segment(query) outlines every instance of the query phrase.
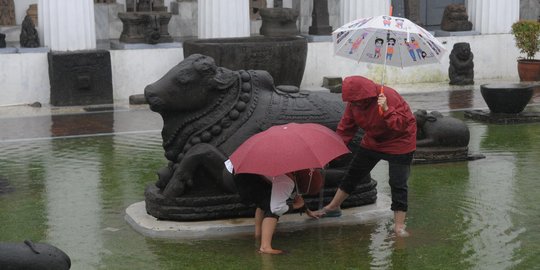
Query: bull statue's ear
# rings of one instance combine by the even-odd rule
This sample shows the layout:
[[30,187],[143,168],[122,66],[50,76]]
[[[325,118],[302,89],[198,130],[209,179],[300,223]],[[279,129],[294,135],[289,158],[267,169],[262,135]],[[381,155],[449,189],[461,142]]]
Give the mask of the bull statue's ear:
[[213,59],[211,58],[206,56],[200,55],[198,58],[193,61],[193,66],[198,73],[206,75],[211,75],[215,73],[217,67]]
[[234,72],[226,68],[220,67],[218,67],[214,76],[212,80],[215,87],[220,90],[226,89],[233,85],[237,80],[238,79],[238,75]]

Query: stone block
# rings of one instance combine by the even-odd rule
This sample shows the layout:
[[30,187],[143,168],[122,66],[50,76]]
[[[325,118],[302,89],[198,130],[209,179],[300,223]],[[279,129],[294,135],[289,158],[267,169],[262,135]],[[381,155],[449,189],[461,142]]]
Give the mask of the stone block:
[[113,103],[113,95],[110,53],[104,50],[94,50],[90,51],[62,52],[51,52],[48,54],[50,86],[50,103],[54,106],[68,106],[85,105],[108,104]]
[[342,87],[342,78],[340,77],[323,77],[323,84],[322,86],[330,90],[330,92],[335,93],[341,93]]

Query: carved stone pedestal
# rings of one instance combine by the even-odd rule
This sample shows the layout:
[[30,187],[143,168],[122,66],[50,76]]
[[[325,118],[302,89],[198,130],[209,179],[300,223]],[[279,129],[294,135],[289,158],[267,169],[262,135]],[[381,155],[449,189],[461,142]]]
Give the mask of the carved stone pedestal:
[[204,39],[190,40],[183,43],[184,57],[197,53],[210,56],[214,59],[218,66],[222,66],[234,70],[244,69],[265,70],[269,72],[274,79],[275,85],[289,85],[300,86],[304,72],[307,54],[307,39],[297,36],[289,36],[287,37],[261,37],[210,39]]
[[468,147],[417,147],[414,155],[413,164],[427,164],[438,163],[451,162],[473,160],[478,159],[485,158],[485,156],[481,154],[477,154],[473,155],[469,154]]
[[96,105],[99,104],[113,104],[113,99],[112,76],[110,55],[109,51],[103,50],[88,50],[90,51],[66,52],[52,52],[48,54],[49,70],[49,75],[51,87],[50,104],[54,106]]
[[540,122],[540,113],[536,112],[522,112],[518,114],[494,113],[490,113],[490,110],[469,110],[464,112],[465,118],[476,120],[487,123],[496,124],[505,124],[503,125],[511,124],[532,123],[536,123]]
[[120,37],[120,42],[129,43],[145,43],[152,44],[172,42],[173,40],[168,31],[168,25],[171,18],[171,13],[163,12],[123,12],[117,14],[123,24],[123,30]]

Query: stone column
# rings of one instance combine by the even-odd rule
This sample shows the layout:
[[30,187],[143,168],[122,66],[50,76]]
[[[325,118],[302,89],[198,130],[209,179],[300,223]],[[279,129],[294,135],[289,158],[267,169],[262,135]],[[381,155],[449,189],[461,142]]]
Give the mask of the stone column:
[[341,25],[356,19],[374,16],[383,15],[389,15],[390,9],[390,0],[379,0],[375,1],[371,0],[341,0],[340,4],[341,18]]
[[520,0],[467,0],[467,10],[469,18],[473,25],[473,30],[480,32],[482,34],[487,34],[510,33],[511,25],[515,22],[519,20],[519,16]]
[[54,51],[62,51],[91,50],[96,49],[96,41],[94,15],[94,4],[93,0],[39,0],[38,8],[39,26],[40,35],[44,45]]
[[198,0],[198,36],[200,39],[211,38],[244,37],[250,36],[249,4],[248,0],[229,0],[225,1],[221,0]]

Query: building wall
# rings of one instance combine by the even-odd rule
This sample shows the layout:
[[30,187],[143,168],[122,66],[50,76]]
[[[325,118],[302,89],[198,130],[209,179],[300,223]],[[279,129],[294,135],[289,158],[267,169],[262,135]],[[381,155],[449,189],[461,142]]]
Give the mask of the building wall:
[[[449,62],[448,57],[453,45],[458,42],[469,42],[474,53],[475,75],[475,80],[503,79],[513,82],[518,81],[516,62],[519,52],[515,46],[513,36],[509,34],[448,37],[440,38],[448,50],[441,63],[415,67],[400,68],[392,67],[387,67],[387,85],[397,85],[407,83],[437,82],[448,83],[448,70]],[[111,50],[111,58],[113,86],[113,97],[116,102],[127,102],[130,95],[142,94],[146,86],[162,77],[169,69],[180,62],[183,58],[182,48],[167,48],[164,49]],[[19,104],[28,104],[37,101],[48,104],[50,100],[47,53],[15,53],[13,54],[0,54],[0,106]],[[376,81],[380,80],[383,69],[381,65],[361,63],[333,55],[333,46],[331,42],[309,42],[308,47],[308,52],[305,70],[301,88],[315,88],[320,87],[324,76],[338,76],[343,77],[358,74],[368,77]]]

